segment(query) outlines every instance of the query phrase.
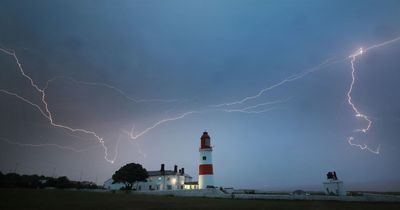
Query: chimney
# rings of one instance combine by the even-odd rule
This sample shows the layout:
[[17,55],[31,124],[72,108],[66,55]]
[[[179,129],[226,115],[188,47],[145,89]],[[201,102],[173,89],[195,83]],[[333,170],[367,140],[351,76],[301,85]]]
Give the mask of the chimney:
[[184,175],[184,168],[181,168],[181,175]]
[[174,165],[174,173],[177,173],[178,167],[177,165]]
[[163,164],[161,164],[161,168],[160,171],[163,172],[165,171],[165,165]]

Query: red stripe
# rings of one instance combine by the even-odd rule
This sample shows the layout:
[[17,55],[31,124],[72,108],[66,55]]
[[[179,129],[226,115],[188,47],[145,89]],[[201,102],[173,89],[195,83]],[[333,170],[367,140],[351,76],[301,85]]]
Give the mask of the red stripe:
[[211,164],[201,164],[203,165],[199,165],[199,175],[202,175],[213,174],[213,165]]

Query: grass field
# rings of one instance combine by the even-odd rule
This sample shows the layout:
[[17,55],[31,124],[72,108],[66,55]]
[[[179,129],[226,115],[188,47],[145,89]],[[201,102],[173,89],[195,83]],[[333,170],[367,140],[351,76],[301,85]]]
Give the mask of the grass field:
[[0,189],[0,209],[33,209],[70,210],[89,209],[98,210],[111,209],[120,210],[143,209],[285,209],[294,209],[298,210],[309,209],[347,209],[351,210],[355,209],[370,210],[377,209],[382,210],[387,209],[400,210],[400,203],[362,203],[326,201],[286,201],[264,200],[242,200],[220,199],[198,198],[174,197],[156,196],[133,195],[121,193],[114,194],[110,193],[104,193],[69,191],[55,190],[38,190],[16,189]]

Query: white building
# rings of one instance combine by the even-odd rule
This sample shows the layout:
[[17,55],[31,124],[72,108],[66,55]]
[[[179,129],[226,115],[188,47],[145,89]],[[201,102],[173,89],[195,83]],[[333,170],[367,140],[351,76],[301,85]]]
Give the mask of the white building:
[[[145,182],[138,182],[133,185],[133,190],[141,191],[154,190],[167,190],[190,189],[198,189],[193,186],[194,182],[192,182],[192,177],[189,175],[184,173],[184,167],[178,171],[178,167],[175,165],[173,170],[165,170],[164,165],[165,164],[161,164],[161,169],[157,171],[148,171],[149,176]],[[113,184],[112,178],[111,178],[104,182],[104,188],[111,190],[119,190],[126,185],[119,183]],[[185,187],[185,183],[189,183],[189,188]]]
[[336,175],[336,172],[328,172],[327,177],[327,181],[323,183],[325,190],[326,195],[345,196],[346,196],[346,192],[344,188],[343,181],[339,180]]

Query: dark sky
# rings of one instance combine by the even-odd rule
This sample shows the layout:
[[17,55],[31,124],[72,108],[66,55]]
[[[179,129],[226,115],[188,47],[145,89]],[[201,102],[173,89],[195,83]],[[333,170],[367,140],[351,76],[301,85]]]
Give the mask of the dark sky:
[[[364,135],[353,131],[366,126],[366,121],[356,117],[347,100],[346,94],[352,81],[349,55],[360,49],[400,37],[400,4],[399,0],[275,1],[172,1],[44,0],[40,1],[18,0],[0,0],[0,48],[15,50],[25,72],[43,90],[48,80],[56,77],[46,88],[46,101],[56,123],[95,132],[104,139],[108,155],[93,135],[56,128],[32,106],[4,92],[0,92],[0,170],[4,172],[35,173],[47,175],[66,175],[71,179],[96,180],[101,183],[112,175],[115,170],[129,162],[138,162],[149,170],[158,170],[161,162],[171,169],[175,163],[197,178],[199,138],[205,129],[210,133],[214,147],[214,171],[216,185],[240,188],[276,189],[321,189],[326,172],[335,170],[349,189],[400,190],[400,143],[399,138],[400,114],[399,86],[400,78],[400,40],[381,47],[372,49],[357,57],[355,62],[356,76],[352,97],[356,107],[373,121],[371,129]],[[0,51],[0,88],[17,94],[44,108],[40,95],[21,74],[12,56]],[[285,83],[241,104],[217,107],[213,105],[237,101],[278,83],[291,75],[308,72],[304,77]],[[377,155],[350,145],[347,140],[350,135],[355,137],[354,143],[365,145],[374,150],[379,146],[381,152]],[[307,70],[328,60],[329,64],[312,72]],[[130,139],[127,134],[134,124],[136,139]],[[105,161],[116,157],[114,164]],[[274,100],[278,103],[261,105]]]

